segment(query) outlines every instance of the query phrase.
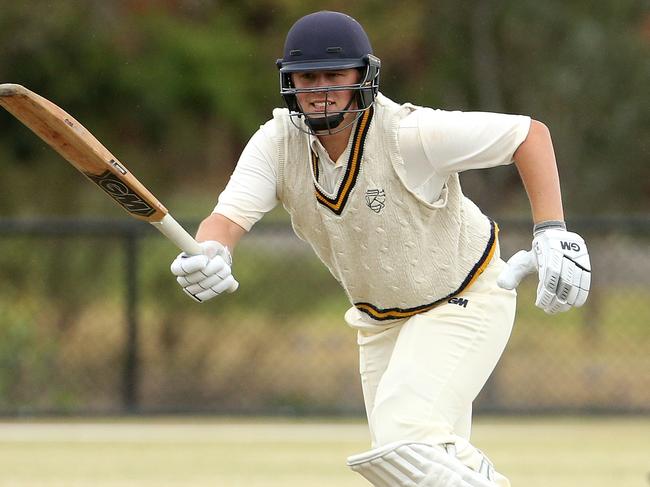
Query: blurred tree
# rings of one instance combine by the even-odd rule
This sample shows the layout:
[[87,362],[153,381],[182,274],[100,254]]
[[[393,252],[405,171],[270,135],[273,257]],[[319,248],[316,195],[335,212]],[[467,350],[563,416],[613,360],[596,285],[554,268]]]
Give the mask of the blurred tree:
[[[179,216],[198,218],[208,212],[251,133],[271,116],[271,108],[281,105],[275,60],[281,55],[285,32],[298,17],[323,7],[316,0],[138,0],[70,2],[66,0],[30,0],[0,3],[0,82],[18,82],[53,100],[80,120]],[[403,0],[399,2],[330,0],[326,8],[348,12],[364,24],[382,61],[382,91],[393,99],[445,109],[481,110],[528,114],[547,123],[554,135],[568,215],[650,211],[650,17],[647,0],[539,2],[535,0]],[[113,282],[122,279],[123,265],[115,240],[94,242],[35,244],[28,260],[21,253],[28,244],[12,241],[12,250],[3,254],[1,267],[8,277],[0,294],[10,298],[0,336],[9,345],[0,348],[0,364],[20,371],[25,350],[34,348],[36,329],[22,313],[19,298],[25,288],[35,291],[44,313],[56,316],[57,327],[48,336],[51,343],[69,341],[93,290],[105,301],[121,299]],[[0,116],[0,215],[17,217],[36,215],[97,215],[124,218],[124,213],[32,134],[4,112]],[[294,279],[277,279],[285,270],[287,257],[269,258],[241,245],[245,254],[237,274],[250,283],[220,308],[250,309],[253,303],[266,318],[291,325],[291,313],[305,313],[323,267],[292,253]],[[160,344],[171,364],[187,330],[177,326],[184,308],[194,305],[169,284],[169,272],[158,263],[169,260],[174,250],[162,243],[160,250],[147,243],[147,262],[140,278],[154,305],[168,314],[160,329]],[[463,174],[466,192],[491,214],[527,213],[527,202],[514,168],[510,167]],[[325,310],[344,309],[344,299],[333,280],[327,289],[319,288],[319,305]],[[53,354],[40,349],[39,384],[48,382]],[[0,393],[16,389],[21,375],[0,377]],[[272,288],[296,299],[289,310],[284,301],[259,290]],[[214,323],[214,310],[192,308],[192,315]]]
[[547,3],[510,1],[500,17],[499,36],[503,52],[509,54],[503,65],[503,81],[514,109],[527,111],[548,124],[553,133],[563,182],[564,198],[571,211],[587,214],[617,211],[646,212],[650,210],[650,89],[650,43],[643,33],[643,27],[650,17],[646,1],[623,0],[603,2],[553,2]]
[[[20,82],[58,103],[81,121],[165,201],[194,217],[202,216],[225,183],[243,145],[258,125],[269,119],[271,108],[281,105],[274,62],[280,55],[285,34],[295,18],[323,7],[314,0],[173,1],[69,2],[62,0],[31,0],[24,2],[4,2],[0,7],[0,81]],[[363,22],[383,63],[382,90],[393,99],[448,109],[503,111],[528,114],[547,123],[554,135],[569,214],[649,210],[650,81],[650,17],[646,0],[627,0],[586,3],[579,0],[540,3],[532,0],[407,0],[397,3],[365,0],[354,3],[332,0],[326,8],[346,11]],[[94,188],[85,184],[33,135],[4,115],[0,119],[0,161],[4,173],[0,212],[15,216],[33,214],[103,214],[121,216]],[[463,175],[467,191],[491,213],[528,211],[526,201],[512,167]]]

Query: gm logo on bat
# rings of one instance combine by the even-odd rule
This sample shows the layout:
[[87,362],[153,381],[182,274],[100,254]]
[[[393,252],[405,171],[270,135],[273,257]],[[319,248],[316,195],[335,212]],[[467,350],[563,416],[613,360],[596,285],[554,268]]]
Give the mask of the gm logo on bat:
[[92,180],[103,190],[129,212],[133,214],[146,217],[155,213],[156,209],[152,207],[111,172],[108,170],[99,176],[86,173],[87,176]]

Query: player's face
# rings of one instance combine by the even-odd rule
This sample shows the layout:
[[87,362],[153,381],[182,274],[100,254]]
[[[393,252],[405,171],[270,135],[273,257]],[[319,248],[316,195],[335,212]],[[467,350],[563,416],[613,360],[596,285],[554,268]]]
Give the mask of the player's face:
[[[343,70],[299,72],[293,74],[292,78],[295,88],[301,89],[326,88],[337,86],[355,85],[359,82],[360,75],[357,69],[347,69]],[[338,112],[346,109],[348,104],[354,95],[353,90],[337,90],[333,91],[315,91],[307,93],[299,93],[296,95],[303,112],[311,114]],[[356,100],[348,108],[352,109],[356,108]]]

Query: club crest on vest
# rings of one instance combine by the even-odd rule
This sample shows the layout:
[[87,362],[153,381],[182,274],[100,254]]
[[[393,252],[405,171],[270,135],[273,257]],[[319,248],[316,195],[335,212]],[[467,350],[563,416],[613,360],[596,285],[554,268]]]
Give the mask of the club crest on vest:
[[385,199],[386,197],[384,189],[367,189],[365,197],[367,206],[376,213],[380,213],[385,206]]

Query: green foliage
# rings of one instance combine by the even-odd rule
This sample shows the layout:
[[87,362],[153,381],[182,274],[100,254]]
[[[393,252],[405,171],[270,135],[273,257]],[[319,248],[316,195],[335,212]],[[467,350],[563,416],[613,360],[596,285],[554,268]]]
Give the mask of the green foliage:
[[3,299],[0,303],[0,314],[3,318],[0,328],[0,408],[9,409],[16,411],[27,410],[35,397],[41,396],[40,390],[47,383],[48,371],[55,356],[55,348],[39,337],[38,329],[29,310],[13,305]]
[[[627,0],[619,2],[599,2],[595,4],[580,2],[549,3],[512,1],[500,20],[500,36],[501,50],[520,62],[504,62],[504,79],[508,91],[515,97],[517,111],[528,111],[549,125],[553,133],[568,206],[586,214],[626,209],[636,212],[649,211],[648,191],[650,151],[650,89],[650,45],[647,4],[641,1]],[[604,205],[602,195],[607,195]]]
[[[173,210],[180,208],[183,216],[198,218],[208,212],[248,137],[280,102],[275,59],[280,56],[286,31],[298,17],[324,7],[316,0],[247,0],[236,2],[71,2],[67,0],[32,0],[0,4],[0,82],[19,82],[59,104],[84,124]],[[644,0],[541,2],[532,0],[438,1],[407,0],[399,2],[333,0],[326,8],[345,11],[362,21],[382,62],[382,91],[394,99],[448,109],[485,110],[530,114],[548,124],[554,136],[563,183],[563,193],[571,214],[649,211],[650,98],[650,21]],[[13,239],[4,241],[0,255],[0,405],[19,409],[27,405],[75,409],[75,404],[119,404],[118,387],[123,340],[124,259],[118,239],[72,242]],[[187,365],[200,389],[214,359],[210,347],[251,359],[278,330],[292,332],[313,322],[320,328],[296,339],[311,346],[320,330],[340,327],[347,301],[333,278],[301,245],[266,247],[245,242],[237,249],[235,271],[242,285],[238,293],[198,307],[170,283],[168,266],[175,253],[166,241],[140,241],[143,318],[152,343],[144,353],[163,364],[155,373],[164,377],[176,362]],[[41,215],[86,215],[127,218],[121,210],[10,116],[0,112],[0,215],[14,217]],[[519,308],[520,317],[528,323],[576,334],[588,323],[593,334],[615,341],[614,323],[627,323],[626,331],[647,342],[645,314],[635,312],[620,289],[613,299],[609,294],[597,313],[584,309],[548,323],[528,302]],[[465,175],[466,191],[493,212],[510,214],[528,210],[524,194],[512,168]],[[89,397],[80,369],[101,377],[100,398]],[[271,399],[280,404],[300,402],[290,386]],[[199,327],[216,336],[187,351]],[[252,378],[245,359],[232,374],[242,382]],[[282,351],[263,357],[270,369]],[[337,340],[327,355],[340,362]],[[279,209],[265,220],[285,218]],[[236,334],[246,328],[249,338]]]
[[[258,125],[269,119],[271,109],[281,104],[274,60],[281,55],[285,32],[298,17],[324,7],[316,1],[248,0],[241,2],[70,2],[63,0],[32,0],[25,2],[4,2],[0,8],[0,81],[22,83],[56,102],[73,114],[166,201],[180,201],[192,218],[207,213],[204,201],[213,201],[232,169],[245,142]],[[366,0],[354,3],[333,0],[326,8],[344,10],[362,20],[383,63],[382,90],[394,99],[450,109],[483,110],[530,114],[548,124],[554,136],[567,204],[573,214],[648,210],[648,161],[650,133],[650,64],[647,8],[642,0],[607,1],[598,3],[517,1],[495,2],[409,0],[393,4]],[[4,115],[0,117],[0,161],[3,171],[0,212],[14,216],[41,214],[122,214],[54,154],[18,123]],[[466,178],[467,192],[492,211],[514,208],[527,212],[527,203],[514,171],[483,173]],[[607,205],[600,204],[601,194],[609,194]]]

